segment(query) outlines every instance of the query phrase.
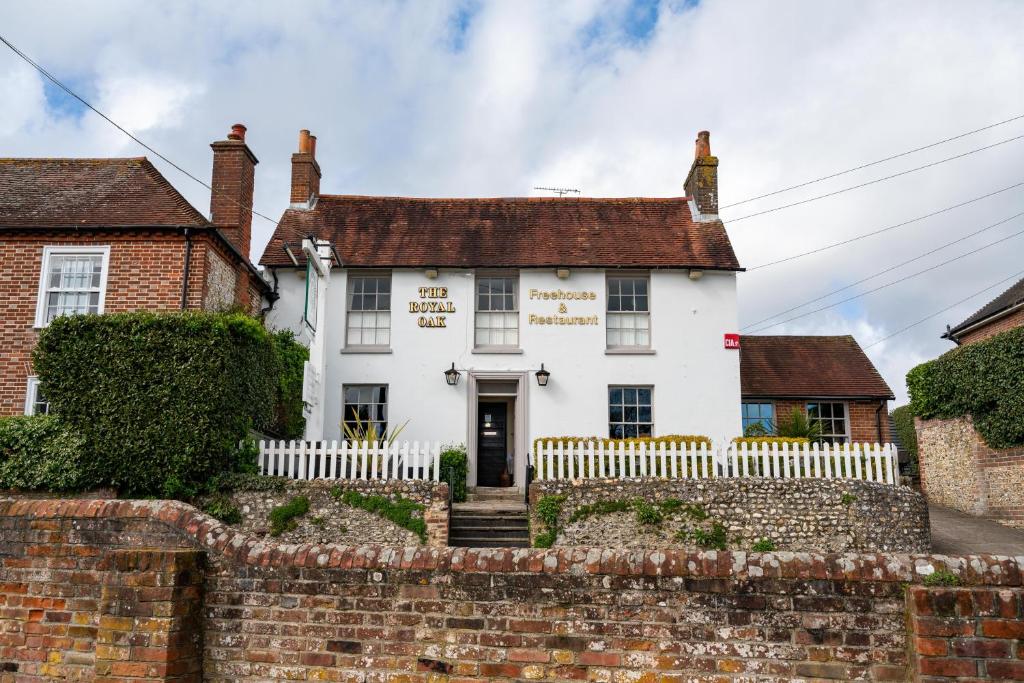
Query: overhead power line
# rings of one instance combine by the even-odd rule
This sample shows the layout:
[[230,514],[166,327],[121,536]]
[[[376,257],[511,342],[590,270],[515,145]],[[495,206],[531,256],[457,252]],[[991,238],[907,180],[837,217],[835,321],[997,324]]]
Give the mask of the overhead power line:
[[736,218],[724,218],[728,223],[733,224],[740,221],[794,207],[841,194],[906,175],[951,161],[956,160],[1015,141],[1024,139],[1024,134],[1022,134],[959,154],[916,167],[834,191],[787,204],[756,212]]
[[[213,192],[212,186],[187,170],[130,132],[68,87],[44,68],[29,57],[1,34],[0,41],[10,49],[19,57],[30,65],[60,89],[102,118],[136,143],[187,177]],[[277,221],[255,210],[252,205],[246,205],[229,197],[225,197],[234,204],[251,213],[272,223],[277,226]]]
[[750,324],[745,327],[754,327],[813,303],[826,299],[848,289],[921,259],[987,231],[1020,217],[1024,215],[1024,211],[987,226],[925,252],[919,255],[896,264],[820,296],[809,300]]
[[906,156],[975,134],[1001,126],[1024,118],[1024,113],[1004,120],[931,143],[874,161],[790,186],[734,202],[720,207],[720,209],[725,209],[772,196],[834,178]]
[[938,210],[909,220],[836,242],[814,249],[748,268],[747,273],[798,259],[807,256],[819,253],[848,244],[918,222],[985,199],[1016,188],[1024,186],[1024,181],[1003,188]]
[[1024,275],[1024,271],[1020,271],[964,298],[919,320],[896,331],[862,348],[868,349],[911,329],[963,303],[1003,284],[1011,280],[1015,280]]
[[966,257],[972,255],[996,245],[1024,234],[1024,230],[1022,230],[973,250],[966,252],[955,257],[898,279],[858,294],[827,305],[762,327],[754,332],[756,333],[832,308],[868,295],[906,281],[923,274],[937,269]]

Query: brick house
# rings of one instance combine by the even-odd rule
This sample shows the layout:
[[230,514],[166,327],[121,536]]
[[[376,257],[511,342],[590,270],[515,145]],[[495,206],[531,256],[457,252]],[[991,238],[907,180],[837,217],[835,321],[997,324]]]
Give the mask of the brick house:
[[741,338],[740,367],[743,429],[756,422],[767,426],[790,415],[795,408],[821,423],[825,440],[832,442],[889,443],[891,439],[887,402],[895,398],[892,391],[852,336],[745,336]]
[[1009,288],[965,320],[954,327],[948,328],[942,338],[948,339],[959,345],[980,341],[1017,327],[1024,326],[1024,278]]
[[249,260],[251,211],[254,169],[257,160],[244,141],[245,127],[237,124],[226,140],[213,142],[213,188],[210,220],[188,203],[146,158],[74,159],[0,159],[0,260],[4,265],[0,280],[0,416],[46,411],[46,403],[32,374],[31,355],[41,329],[56,316],[75,313],[97,313],[139,310],[218,309],[235,306],[257,315],[272,289]]

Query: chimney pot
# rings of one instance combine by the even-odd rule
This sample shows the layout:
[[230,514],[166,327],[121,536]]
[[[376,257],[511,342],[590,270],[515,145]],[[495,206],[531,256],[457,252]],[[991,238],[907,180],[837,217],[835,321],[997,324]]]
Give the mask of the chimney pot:
[[695,143],[695,159],[703,157],[711,156],[710,141],[710,131],[699,131]]
[[317,138],[311,134],[309,137],[309,154],[315,158]]
[[299,133],[299,143],[298,152],[301,154],[306,154],[310,153],[310,137],[311,139],[310,131],[306,129],[302,129]]
[[242,141],[244,142],[247,129],[246,126],[240,123],[237,123],[232,126],[231,131],[228,135],[228,139]]

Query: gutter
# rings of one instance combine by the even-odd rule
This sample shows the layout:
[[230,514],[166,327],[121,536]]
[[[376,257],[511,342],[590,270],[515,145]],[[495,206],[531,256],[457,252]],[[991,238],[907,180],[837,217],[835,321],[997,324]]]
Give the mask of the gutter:
[[1024,309],[1024,301],[1020,301],[988,316],[966,327],[960,328],[953,328],[941,336],[941,338],[947,339],[958,345],[961,343],[958,339],[964,334],[984,325],[994,322],[1015,312],[1020,309]]

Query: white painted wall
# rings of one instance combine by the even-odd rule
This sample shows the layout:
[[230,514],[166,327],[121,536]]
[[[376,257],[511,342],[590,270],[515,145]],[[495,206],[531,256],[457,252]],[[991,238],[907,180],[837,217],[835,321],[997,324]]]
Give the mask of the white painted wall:
[[[738,331],[735,273],[706,272],[701,280],[690,280],[686,271],[655,270],[650,272],[651,355],[610,355],[605,352],[605,271],[573,269],[568,279],[558,279],[553,270],[524,270],[519,274],[520,354],[485,354],[473,352],[474,271],[442,270],[436,279],[428,279],[423,270],[397,270],[392,273],[391,353],[351,353],[344,350],[346,270],[334,269],[329,280],[325,317],[320,322],[326,345],[324,439],[341,437],[342,384],[381,383],[389,384],[389,420],[392,425],[410,420],[400,439],[468,443],[471,420],[468,402],[468,372],[531,372],[527,390],[527,425],[515,425],[529,437],[568,435],[607,435],[607,385],[654,385],[654,434],[705,434],[719,442],[740,434],[739,351],[724,349],[723,334]],[[599,315],[599,326],[540,326],[527,323],[529,314],[556,315],[559,301],[529,300],[529,289],[596,291],[596,301],[566,301],[567,315]],[[271,326],[300,329],[305,287],[302,273],[279,270],[279,299],[267,320]],[[417,325],[418,314],[408,312],[408,301],[421,301],[417,289],[424,286],[446,286],[457,311],[446,315],[447,328],[424,329]],[[446,386],[442,372],[453,364],[464,374],[457,387]],[[543,363],[552,374],[548,387],[538,387],[532,373]]]

